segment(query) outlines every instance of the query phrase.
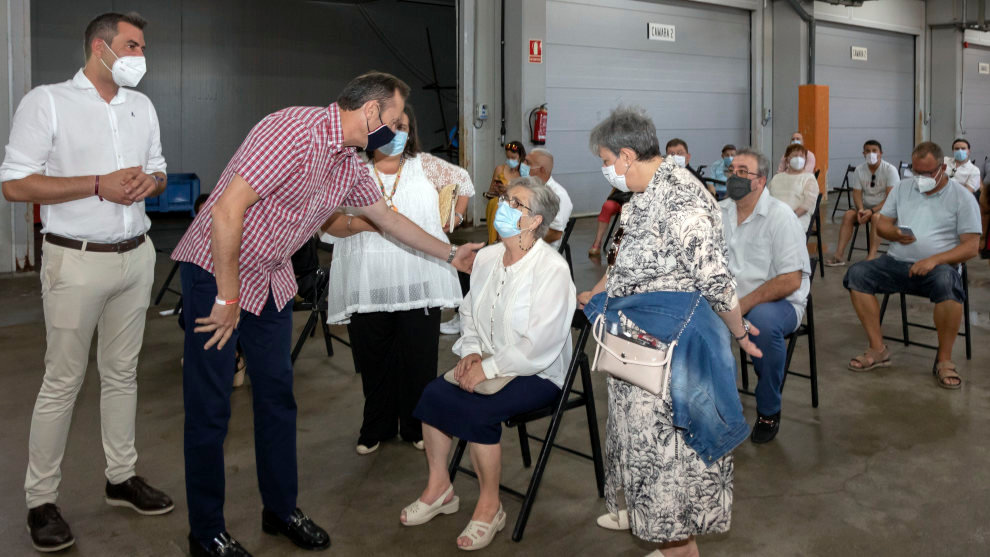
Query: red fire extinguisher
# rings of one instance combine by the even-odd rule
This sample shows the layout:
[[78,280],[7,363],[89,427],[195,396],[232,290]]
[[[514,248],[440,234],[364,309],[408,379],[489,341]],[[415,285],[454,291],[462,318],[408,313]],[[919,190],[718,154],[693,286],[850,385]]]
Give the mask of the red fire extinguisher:
[[546,103],[542,105],[530,112],[531,143],[538,145],[543,145],[546,143],[548,119],[548,112]]

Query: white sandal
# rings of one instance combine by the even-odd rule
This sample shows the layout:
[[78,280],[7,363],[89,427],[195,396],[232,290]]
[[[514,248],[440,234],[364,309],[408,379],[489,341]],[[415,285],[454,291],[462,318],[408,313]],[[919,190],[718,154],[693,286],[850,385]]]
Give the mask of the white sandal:
[[497,533],[504,529],[506,522],[506,514],[501,505],[492,523],[488,523],[472,520],[468,524],[458,537],[466,537],[470,539],[473,544],[469,546],[457,546],[459,550],[472,551],[482,549],[490,544]]
[[459,509],[459,497],[454,495],[450,501],[446,503],[442,503],[453,491],[453,485],[450,485],[446,491],[436,500],[432,504],[428,504],[418,499],[413,503],[405,507],[403,510],[406,516],[406,521],[402,522],[400,513],[400,523],[406,526],[415,526],[427,523],[439,514],[451,514],[456,513]]
[[597,520],[597,525],[603,528],[611,530],[621,531],[630,529],[628,516],[628,512],[626,509],[618,510],[618,514],[608,513],[601,515]]

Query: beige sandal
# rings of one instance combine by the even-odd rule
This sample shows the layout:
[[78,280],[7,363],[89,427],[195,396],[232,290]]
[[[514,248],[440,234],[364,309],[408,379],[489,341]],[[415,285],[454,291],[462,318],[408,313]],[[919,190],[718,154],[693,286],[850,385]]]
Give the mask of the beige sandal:
[[[880,367],[887,367],[891,365],[889,348],[885,344],[883,349],[879,352],[868,349],[862,354],[853,358],[847,366],[850,370],[858,372],[867,371]],[[860,365],[855,367],[854,362]]]
[[463,546],[457,545],[458,549],[469,551],[479,550],[489,545],[497,533],[504,529],[506,522],[506,514],[501,505],[492,523],[488,523],[472,520],[468,524],[457,538],[465,537],[470,539],[473,544],[469,546]]
[[456,513],[459,509],[459,497],[454,495],[450,501],[446,503],[443,502],[453,491],[453,485],[451,485],[442,495],[431,504],[428,504],[418,499],[413,503],[403,509],[406,516],[406,521],[402,522],[400,513],[400,523],[406,526],[415,526],[427,523],[439,514],[451,514]]
[[[939,387],[951,390],[961,389],[962,379],[956,372],[956,365],[951,361],[943,361],[937,363],[933,370],[933,374]],[[951,383],[946,380],[956,379],[958,382]]]
[[618,514],[608,513],[599,516],[596,522],[598,526],[606,529],[619,531],[628,530],[630,529],[628,516],[628,512],[626,509],[618,510]]

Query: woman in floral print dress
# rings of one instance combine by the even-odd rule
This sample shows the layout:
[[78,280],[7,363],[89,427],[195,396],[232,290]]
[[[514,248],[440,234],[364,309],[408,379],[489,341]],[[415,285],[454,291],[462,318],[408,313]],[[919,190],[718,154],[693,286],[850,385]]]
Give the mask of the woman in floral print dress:
[[[719,208],[700,182],[684,169],[661,156],[653,122],[639,110],[620,107],[594,129],[591,136],[592,150],[603,159],[603,172],[612,185],[635,192],[620,218],[621,246],[610,258],[610,271],[591,291],[580,294],[578,303],[585,304],[597,293],[607,290],[610,298],[649,292],[700,292],[747,353],[761,355],[749,338],[738,305],[734,280],[728,268]],[[670,388],[658,397],[634,385],[610,376],[608,380],[608,421],[606,433],[606,505],[609,513],[598,520],[600,525],[617,529],[630,527],[634,536],[661,546],[653,555],[699,555],[694,536],[729,530],[732,504],[733,459],[730,453],[708,463],[687,443],[686,432],[674,427]],[[628,513],[620,513],[623,498]],[[759,334],[753,327],[748,334]]]

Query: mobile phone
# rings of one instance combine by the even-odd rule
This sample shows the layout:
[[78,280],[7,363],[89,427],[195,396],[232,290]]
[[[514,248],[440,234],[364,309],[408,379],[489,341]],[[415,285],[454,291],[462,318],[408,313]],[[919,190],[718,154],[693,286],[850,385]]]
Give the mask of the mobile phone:
[[902,234],[914,237],[915,235],[912,229],[908,226],[898,226],[898,228]]

